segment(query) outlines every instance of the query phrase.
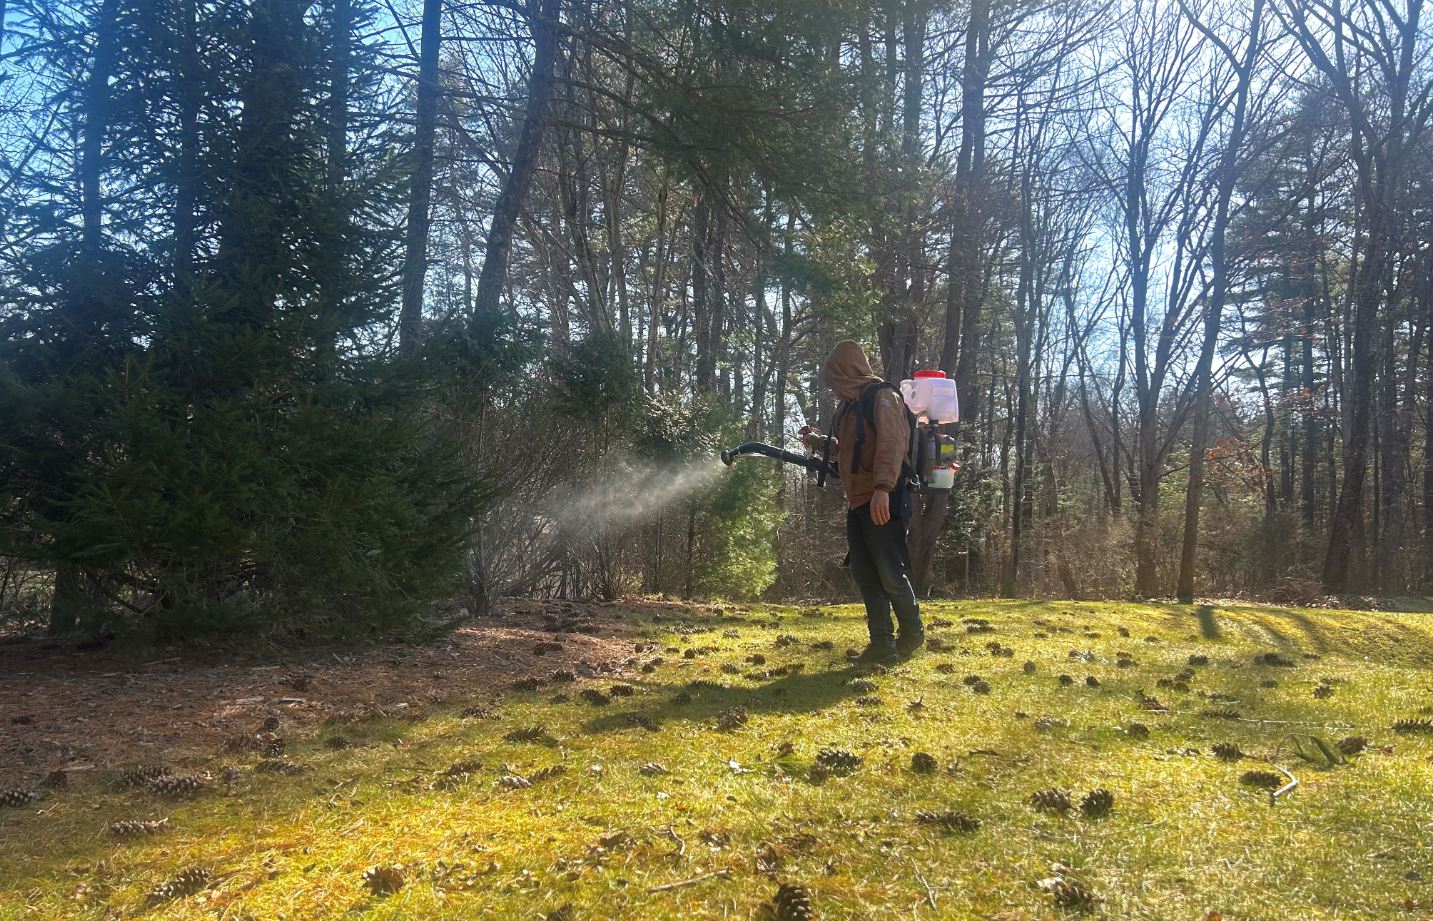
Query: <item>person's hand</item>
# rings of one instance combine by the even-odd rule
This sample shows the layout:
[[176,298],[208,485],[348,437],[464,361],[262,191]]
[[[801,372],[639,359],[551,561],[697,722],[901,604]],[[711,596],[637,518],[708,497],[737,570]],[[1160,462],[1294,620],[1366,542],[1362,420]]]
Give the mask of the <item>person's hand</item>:
[[881,489],[876,489],[870,501],[870,513],[873,523],[878,526],[883,526],[890,522],[891,518],[889,492]]

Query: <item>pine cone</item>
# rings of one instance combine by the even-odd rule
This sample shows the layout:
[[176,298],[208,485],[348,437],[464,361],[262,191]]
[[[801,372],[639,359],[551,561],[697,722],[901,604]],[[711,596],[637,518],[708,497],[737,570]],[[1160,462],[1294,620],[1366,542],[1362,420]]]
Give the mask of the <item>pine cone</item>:
[[1433,720],[1422,718],[1406,718],[1399,720],[1393,724],[1392,728],[1394,732],[1409,734],[1420,734],[1433,733]]
[[1142,708],[1150,711],[1162,712],[1168,709],[1158,698],[1147,695],[1142,691],[1140,691],[1137,698],[1139,703]]
[[1069,795],[1063,791],[1052,788],[1038,791],[1030,796],[1029,803],[1036,809],[1063,814],[1069,810],[1071,806]]
[[1366,750],[1369,744],[1367,739],[1357,735],[1344,738],[1337,743],[1337,747],[1340,753],[1346,756],[1351,756],[1359,754]]
[[1098,788],[1091,791],[1082,799],[1080,807],[1085,816],[1092,818],[1101,818],[1110,812],[1114,804],[1114,795],[1108,790],[1104,788]]
[[1230,708],[1209,708],[1204,710],[1200,711],[1199,716],[1204,718],[1234,721],[1242,719],[1242,713],[1236,709]]
[[1096,688],[1100,687],[1101,683],[1097,677],[1092,675],[1090,675],[1085,677],[1085,683],[1087,687]]
[[385,895],[395,893],[402,889],[405,883],[405,875],[401,865],[390,865],[388,866],[376,866],[369,869],[362,875],[362,880],[370,891],[376,895]]
[[859,694],[869,694],[877,691],[877,685],[873,682],[864,678],[856,678],[851,681],[849,685],[853,691]]
[[549,737],[545,727],[539,726],[532,726],[512,730],[504,736],[506,741],[515,743],[522,742],[537,742],[545,740]]
[[136,838],[154,835],[168,830],[169,826],[168,818],[150,821],[140,820],[125,820],[112,823],[109,827],[109,832],[112,836],[125,839]]
[[551,678],[554,682],[561,683],[570,683],[576,681],[577,677],[576,673],[569,669],[558,669],[552,673]]
[[149,765],[133,768],[123,773],[118,780],[121,787],[142,787],[157,779],[171,775],[171,769],[165,766],[157,765]]
[[7,808],[18,808],[28,805],[37,799],[36,795],[30,790],[15,788],[13,789],[0,789],[0,807]]
[[206,778],[199,775],[167,775],[154,778],[144,785],[144,789],[149,793],[154,795],[172,798],[186,798],[194,795],[201,791],[206,785]]
[[1295,667],[1296,663],[1276,652],[1270,652],[1256,655],[1253,661],[1255,665],[1291,668]]
[[554,764],[536,771],[531,774],[529,778],[530,782],[535,784],[561,776],[566,772],[565,766],[561,764]]
[[610,698],[595,688],[586,688],[579,694],[583,699],[595,706],[604,706],[610,703]]
[[667,774],[668,770],[659,763],[651,762],[642,765],[639,769],[639,773],[644,776],[659,776]]
[[1062,878],[1055,878],[1042,881],[1040,886],[1050,892],[1057,906],[1067,909],[1076,910],[1086,910],[1094,906],[1097,900],[1095,896],[1090,890],[1076,882]]
[[303,774],[307,770],[305,766],[283,758],[271,758],[259,761],[255,766],[255,770],[260,773],[272,774],[286,776],[295,776]]
[[769,905],[769,912],[774,921],[809,921],[815,917],[808,890],[799,884],[780,884]]
[[1219,759],[1232,762],[1242,759],[1244,755],[1240,748],[1236,744],[1225,742],[1221,742],[1215,744],[1212,748],[1212,753]]
[[1191,654],[1187,661],[1189,666],[1198,667],[1206,666],[1210,663],[1207,655],[1199,654]]
[[531,782],[526,778],[519,775],[509,774],[499,778],[497,782],[499,786],[508,791],[513,791],[526,789],[532,786]]
[[747,711],[739,706],[733,706],[720,714],[717,723],[718,728],[723,731],[731,731],[746,725],[749,719]]
[[636,689],[630,685],[624,684],[614,684],[609,688],[608,692],[611,697],[630,697],[635,695]]
[[819,761],[815,761],[812,765],[809,772],[809,779],[815,783],[821,783],[827,780],[832,774],[832,770],[828,765]]
[[1058,676],[1058,681],[1061,686],[1069,686],[1073,685],[1074,681],[1073,677],[1067,674],[1062,674]]
[[1021,668],[1024,674],[1029,675],[1034,674],[1037,667],[1035,662],[1031,661],[1026,661]]
[[263,756],[269,758],[280,758],[285,754],[286,746],[284,739],[276,735],[271,735],[263,741],[262,748]]
[[518,679],[511,684],[511,689],[518,692],[538,690],[541,686],[541,679],[536,676],[527,676]]
[[442,773],[443,776],[448,776],[469,775],[479,772],[482,768],[482,762],[477,759],[462,759],[446,768]]
[[975,831],[981,827],[981,821],[958,811],[942,810],[944,811],[917,811],[916,820],[922,824],[937,826],[944,830],[949,831],[967,833]]
[[1312,694],[1315,699],[1326,699],[1333,696],[1334,690],[1333,685],[1321,684],[1314,688]]
[[936,758],[928,753],[921,751],[913,754],[911,760],[911,770],[916,773],[921,774],[929,774],[933,773],[937,770],[938,764]]
[[824,765],[834,776],[846,776],[856,771],[862,765],[862,757],[856,754],[842,749],[832,748],[821,748],[815,759],[815,764]]
[[148,900],[152,905],[196,894],[208,887],[212,879],[211,873],[204,868],[193,867],[185,870],[172,879],[156,886],[148,892]]
[[1278,773],[1262,770],[1251,770],[1241,774],[1240,783],[1249,786],[1272,790],[1282,787],[1285,783],[1285,778]]

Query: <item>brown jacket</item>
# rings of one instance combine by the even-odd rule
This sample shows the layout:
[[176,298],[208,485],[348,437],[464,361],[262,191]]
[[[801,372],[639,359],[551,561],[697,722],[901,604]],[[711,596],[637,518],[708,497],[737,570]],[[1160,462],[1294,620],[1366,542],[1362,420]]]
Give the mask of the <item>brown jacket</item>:
[[866,424],[859,466],[853,462],[852,454],[857,438],[857,418],[859,411],[855,404],[870,385],[880,383],[858,342],[847,340],[838,344],[828,358],[823,370],[823,380],[841,401],[836,418],[835,443],[832,448],[850,506],[856,508],[867,503],[876,489],[894,491],[900,479],[901,469],[909,449],[909,425],[901,395],[888,387],[877,391],[873,405],[874,431],[868,419]]

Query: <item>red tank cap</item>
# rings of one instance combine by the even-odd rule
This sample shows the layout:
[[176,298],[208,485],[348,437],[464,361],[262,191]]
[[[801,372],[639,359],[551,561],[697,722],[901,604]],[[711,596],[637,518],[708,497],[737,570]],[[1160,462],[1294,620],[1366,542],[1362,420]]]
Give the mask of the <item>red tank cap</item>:
[[914,372],[914,378],[918,379],[929,378],[946,378],[945,372],[938,370],[922,370]]

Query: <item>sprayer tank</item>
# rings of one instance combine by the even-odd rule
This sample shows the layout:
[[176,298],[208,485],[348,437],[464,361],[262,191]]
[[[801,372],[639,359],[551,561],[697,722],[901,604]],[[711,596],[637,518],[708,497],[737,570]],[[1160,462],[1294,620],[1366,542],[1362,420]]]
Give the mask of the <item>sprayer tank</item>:
[[945,376],[944,372],[936,370],[915,372],[913,380],[901,381],[901,392],[910,410],[918,417],[937,424],[955,422],[959,420],[958,400],[955,382]]

